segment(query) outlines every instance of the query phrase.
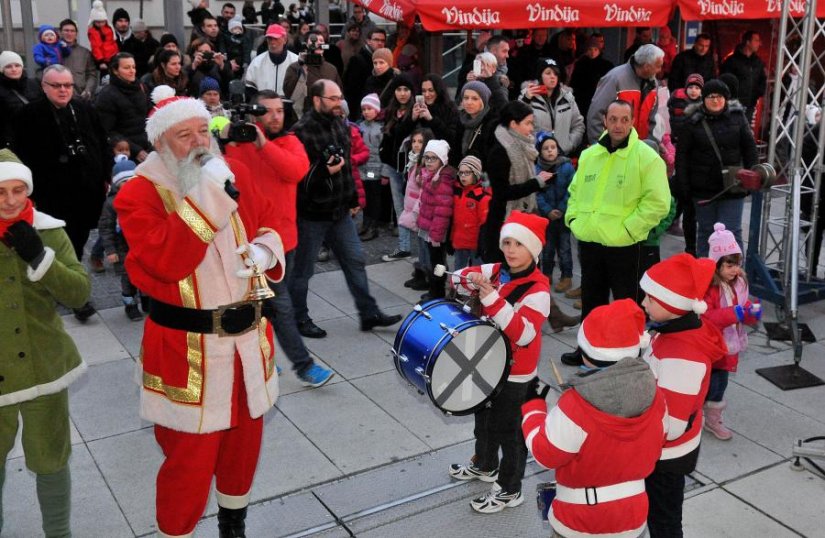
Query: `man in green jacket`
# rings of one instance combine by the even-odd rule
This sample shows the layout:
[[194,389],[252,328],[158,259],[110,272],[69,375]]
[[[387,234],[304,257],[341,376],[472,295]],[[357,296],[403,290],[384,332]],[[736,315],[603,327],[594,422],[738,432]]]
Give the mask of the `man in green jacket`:
[[[74,249],[64,229],[64,222],[34,210],[29,195],[33,191],[32,173],[10,150],[0,150],[0,282],[0,396],[0,494],[5,478],[5,461],[14,445],[20,415],[23,424],[22,443],[27,467],[36,475],[36,488],[42,516],[44,533],[47,538],[70,537],[70,498],[71,488],[68,461],[71,447],[67,387],[87,369],[73,341],[65,331],[55,306],[56,302],[76,308],[87,302],[91,287],[89,277],[76,257]],[[0,501],[0,533],[3,526],[2,505]]]
[[[671,198],[664,160],[650,147],[641,141],[633,125],[633,109],[630,103],[617,99],[608,106],[604,121],[606,131],[597,142],[582,153],[577,171],[569,188],[568,208],[565,217],[565,222],[578,240],[582,274],[582,316],[583,320],[595,307],[608,304],[612,292],[613,299],[632,298],[638,302],[642,299],[638,283],[645,269],[642,247],[650,232],[669,213]],[[582,365],[581,350],[577,349],[562,356],[562,362],[569,365]]]

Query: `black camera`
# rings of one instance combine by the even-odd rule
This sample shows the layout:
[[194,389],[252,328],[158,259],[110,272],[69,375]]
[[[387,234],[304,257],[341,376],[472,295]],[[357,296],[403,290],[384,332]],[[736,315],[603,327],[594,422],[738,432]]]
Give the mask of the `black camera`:
[[332,166],[336,166],[341,163],[344,157],[343,149],[337,146],[331,144],[324,149],[323,155],[325,162]]
[[210,62],[213,60],[214,54],[212,51],[205,51],[201,53],[202,57],[203,62]]
[[74,158],[87,155],[88,151],[87,147],[80,141],[76,141],[75,143],[67,145],[67,152],[69,156]]
[[323,51],[328,46],[318,44],[318,35],[311,35],[306,44],[303,44],[302,51],[299,55],[299,62],[308,66],[321,66],[324,60]]
[[267,113],[267,109],[259,105],[241,103],[226,107],[231,113],[231,121],[228,133],[228,140],[232,142],[254,142],[258,136],[256,127],[246,121],[246,115],[257,116],[262,116]]

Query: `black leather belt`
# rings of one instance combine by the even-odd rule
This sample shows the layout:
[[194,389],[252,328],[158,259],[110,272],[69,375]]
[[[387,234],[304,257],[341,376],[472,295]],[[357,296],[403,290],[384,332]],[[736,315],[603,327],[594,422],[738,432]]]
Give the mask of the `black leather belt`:
[[263,310],[261,301],[245,301],[222,306],[216,309],[195,309],[173,305],[151,298],[149,318],[157,324],[167,328],[190,332],[208,334],[216,334],[220,336],[236,336],[244,334],[259,326]]

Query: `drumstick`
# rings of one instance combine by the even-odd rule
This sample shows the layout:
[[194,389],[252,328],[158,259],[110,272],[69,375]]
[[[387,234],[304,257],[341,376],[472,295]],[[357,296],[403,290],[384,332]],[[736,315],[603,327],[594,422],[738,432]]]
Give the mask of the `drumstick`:
[[447,271],[445,266],[441,264],[436,264],[433,270],[433,274],[438,277],[446,275],[450,275],[458,278],[467,280],[468,278],[467,276],[454,272]]
[[565,384],[559,370],[551,356],[549,359],[553,372],[555,378],[559,387],[563,387],[561,386]]

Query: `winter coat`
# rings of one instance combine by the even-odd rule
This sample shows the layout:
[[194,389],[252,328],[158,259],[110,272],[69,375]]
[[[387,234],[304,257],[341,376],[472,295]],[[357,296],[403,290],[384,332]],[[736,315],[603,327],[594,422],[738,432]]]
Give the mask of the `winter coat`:
[[103,248],[106,255],[117,254],[121,264],[124,260],[128,251],[128,246],[119,224],[116,211],[114,207],[114,200],[123,182],[115,183],[110,189],[103,206],[98,224],[98,229]]
[[137,76],[141,77],[150,71],[149,63],[149,59],[153,57],[159,48],[159,42],[150,36],[144,41],[139,40],[135,35],[131,33],[125,40],[116,35],[120,51],[130,53],[134,56],[136,68]]
[[591,102],[599,82],[601,78],[614,68],[614,64],[605,58],[601,54],[595,59],[591,59],[585,55],[579,58],[575,63],[573,73],[569,83],[582,116],[587,117]]
[[401,172],[406,166],[406,155],[407,148],[404,147],[404,141],[414,129],[414,123],[408,110],[405,114],[402,119],[394,121],[389,128],[390,118],[384,117],[384,131],[379,152],[381,161],[391,169]]
[[108,23],[101,28],[98,28],[93,25],[88,26],[87,35],[89,40],[91,52],[95,62],[99,66],[104,63],[108,63],[110,59],[120,51],[112,28]]
[[478,157],[482,162],[484,170],[487,170],[488,165],[491,158],[491,145],[495,143],[494,138],[494,133],[499,123],[497,113],[490,109],[485,115],[480,124],[473,129],[473,133],[470,138],[470,144],[465,149],[463,142],[465,132],[468,128],[462,123],[461,118],[467,118],[466,114],[459,112],[459,122],[457,126],[455,145],[451,145],[449,158],[451,166],[458,166],[461,160],[464,156],[471,155]]
[[251,63],[255,37],[251,30],[244,29],[243,33],[239,35],[231,34],[225,37],[225,41],[227,48],[227,61],[233,60],[242,68],[241,73],[246,66]]
[[358,199],[358,204],[361,209],[366,208],[366,194],[364,184],[364,179],[361,174],[359,169],[366,164],[371,157],[371,148],[366,145],[357,124],[351,123],[349,125],[352,143],[351,154],[352,173]]
[[106,135],[96,110],[87,103],[76,98],[70,103],[77,121],[77,130],[86,151],[84,156],[71,156],[67,151],[65,138],[56,119],[56,115],[64,127],[72,121],[72,115],[67,108],[56,111],[47,99],[36,100],[18,110],[13,119],[14,139],[13,150],[23,162],[31,169],[36,188],[30,196],[38,209],[67,222],[72,226],[93,228],[97,225],[105,195],[104,185],[111,180],[112,158]]
[[384,125],[382,121],[377,121],[368,122],[362,119],[357,125],[362,139],[369,151],[369,159],[358,168],[361,178],[365,181],[371,181],[380,180],[382,176],[389,177],[384,171],[385,165],[381,162],[380,149],[383,137],[383,131]]
[[58,44],[60,43],[49,44],[41,42],[33,46],[33,57],[36,64],[42,69],[44,69],[50,65],[61,64],[63,59],[64,55],[68,55],[68,49]]
[[480,232],[486,221],[489,210],[490,196],[489,189],[477,184],[466,187],[456,185],[453,204],[454,212],[451,236],[451,242],[454,249],[465,249],[474,251],[478,250],[478,244]]
[[200,85],[204,78],[209,77],[219,82],[222,97],[228,95],[228,86],[233,76],[229,62],[225,60],[223,68],[220,68],[217,63],[213,62],[209,64],[201,63],[197,69],[193,69],[191,65],[185,67],[184,70],[188,79],[188,95],[193,96],[200,96]]
[[69,69],[73,76],[75,93],[78,97],[86,90],[90,96],[94,95],[97,88],[99,73],[92,54],[90,50],[77,44],[71,47],[71,52],[68,57],[64,58],[63,65]]
[[306,66],[306,74],[300,62],[295,62],[287,68],[283,83],[284,95],[292,99],[297,86],[299,82],[302,78],[307,87],[307,95],[301,109],[305,111],[312,107],[312,102],[308,95],[308,90],[318,79],[327,79],[333,81],[340,87],[342,83],[337,71],[333,65],[327,62],[322,62],[322,64],[317,66]]
[[673,60],[670,73],[668,77],[668,89],[673,92],[680,88],[684,88],[688,76],[694,73],[700,74],[703,78],[705,82],[715,78],[715,62],[712,52],[708,51],[704,56],[699,56],[693,48],[681,52],[676,55]]
[[587,140],[594,144],[604,132],[604,116],[610,103],[617,99],[622,99],[632,104],[634,109],[633,118],[634,126],[640,139],[650,138],[656,125],[657,101],[656,80],[642,80],[635,72],[635,61],[631,58],[628,62],[611,69],[599,82],[592,99],[587,118]]
[[432,119],[419,118],[412,123],[412,128],[409,134],[414,130],[418,128],[428,128],[433,131],[435,139],[446,140],[449,144],[451,149],[450,154],[450,165],[457,166],[457,162],[453,165],[454,148],[460,147],[460,141],[457,137],[460,127],[459,114],[458,109],[453,102],[448,100],[445,95],[445,99],[440,103],[436,102],[428,107]]
[[678,144],[678,137],[689,117],[693,115],[702,104],[702,99],[692,100],[689,98],[684,88],[674,90],[668,102],[671,130],[671,139],[674,144]]
[[88,299],[91,289],[91,284],[83,266],[77,259],[71,243],[64,229],[65,223],[35,209],[33,225],[46,248],[46,256],[34,272],[10,247],[0,241],[0,278],[4,284],[0,288],[0,340],[4,341],[0,349],[0,407],[33,400],[40,396],[56,393],[64,389],[84,372],[86,367],[72,339],[65,330],[55,303],[74,308],[82,306]]
[[135,161],[138,154],[141,150],[149,152],[151,148],[146,132],[146,121],[149,109],[147,97],[143,88],[139,82],[129,83],[116,76],[111,76],[109,84],[101,90],[96,99],[95,107],[100,117],[101,123],[110,140],[117,137],[125,138],[129,142],[131,153],[130,158]]
[[456,183],[456,171],[451,167],[445,164],[431,181],[423,183],[420,196],[420,207],[417,222],[419,230],[427,232],[430,243],[445,243],[453,214],[453,190]]
[[28,78],[24,70],[20,79],[13,80],[0,73],[0,117],[4,118],[0,132],[0,148],[12,146],[13,134],[13,124],[11,120],[14,113],[28,103],[43,97],[43,93],[40,85],[34,78]]
[[372,93],[376,93],[379,97],[382,108],[386,108],[394,97],[388,90],[391,86],[396,74],[394,70],[390,68],[383,74],[379,76],[372,74],[366,79],[363,87],[362,94],[358,99],[357,104],[366,95]]
[[[556,470],[557,489],[560,493],[551,505],[548,517],[554,530],[567,536],[639,536],[645,527],[648,513],[648,501],[643,481],[653,470],[661,454],[667,418],[667,411],[663,392],[657,389],[656,380],[647,364],[640,357],[628,357],[603,370],[570,379],[571,389],[563,392],[556,406],[548,414],[546,400],[533,398],[522,405],[523,424],[522,429],[527,446],[540,465]],[[618,484],[634,487],[636,492],[610,502],[576,503],[564,502],[561,492],[586,488],[596,497],[600,488]]]
[[488,105],[493,113],[499,113],[509,101],[509,94],[507,89],[501,83],[498,74],[496,74],[484,79],[479,79],[479,81],[485,84],[491,92],[491,96]]
[[280,95],[284,95],[284,81],[288,67],[299,60],[298,56],[290,51],[286,51],[286,58],[279,64],[274,64],[271,59],[269,53],[265,51],[254,58],[247,67],[245,72],[244,79],[248,85],[253,85],[258,91],[266,89],[272,90],[276,92]]
[[[702,108],[692,115],[680,131],[676,154],[676,184],[677,193],[681,198],[707,199],[712,197],[723,189],[722,166],[712,146],[709,138],[703,126],[703,120],[707,121],[725,166],[743,166],[749,168],[757,164],[757,150],[751,129],[746,120],[741,108],[729,106],[722,113],[714,115],[706,114]],[[747,195],[726,193],[721,197],[724,199],[741,198]]]
[[351,57],[344,71],[342,91],[346,101],[350,104],[350,119],[354,121],[358,119],[360,112],[360,101],[365,96],[364,89],[367,80],[371,75],[373,69],[372,58],[372,50],[365,44],[355,55]]
[[739,82],[738,98],[744,107],[751,108],[755,106],[759,98],[763,97],[766,92],[767,77],[765,66],[757,54],[744,55],[739,47],[723,62],[719,73],[733,73]]
[[656,151],[640,140],[633,128],[625,146],[611,151],[607,147],[611,142],[606,132],[598,144],[589,147],[582,154],[578,164],[578,169],[569,188],[568,207],[563,220],[578,240],[614,247],[628,246],[646,240],[650,232],[667,214],[670,208],[671,198],[664,162]]
[[404,201],[404,208],[401,215],[398,218],[398,224],[414,232],[418,232],[418,223],[417,223],[420,207],[420,199],[422,187],[421,182],[421,178],[418,172],[418,165],[413,165],[410,169],[407,177]]
[[175,96],[185,96],[189,95],[189,82],[185,71],[182,71],[176,80],[169,79],[163,72],[162,67],[158,67],[153,71],[144,75],[140,80],[147,98],[147,106],[150,111],[155,105],[151,100],[152,91],[159,85],[166,85],[172,87],[175,91]]
[[553,133],[562,152],[566,155],[571,155],[579,146],[585,134],[585,122],[570,88],[563,85],[558,85],[555,99],[552,103],[552,96],[546,96],[538,95],[528,99],[524,93],[526,89],[522,91],[521,100],[531,106],[534,114],[534,132],[544,131]]
[[[724,286],[728,289],[724,294],[721,286],[711,285],[704,298],[708,308],[702,317],[706,321],[714,325],[722,332],[728,352],[722,359],[713,363],[711,368],[732,372],[736,372],[738,366],[739,354],[747,348],[748,338],[744,323],[739,322],[734,309],[736,305],[743,306],[749,301],[749,288],[747,282],[741,278],[737,278],[732,286]],[[729,297],[726,293],[730,293]]]
[[[548,215],[552,210],[558,210],[565,214],[567,207],[567,202],[569,197],[569,193],[568,189],[575,173],[572,163],[565,157],[560,157],[557,164],[547,171],[553,172],[555,175],[551,180],[547,188],[541,190],[536,193],[536,200],[541,215],[549,218]],[[542,171],[542,167],[537,164],[536,169],[537,174]]]

